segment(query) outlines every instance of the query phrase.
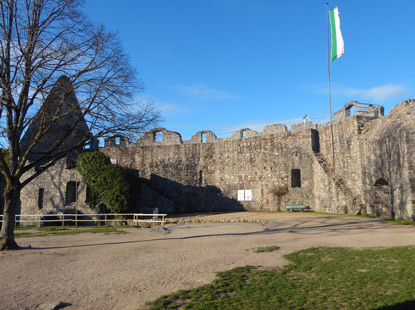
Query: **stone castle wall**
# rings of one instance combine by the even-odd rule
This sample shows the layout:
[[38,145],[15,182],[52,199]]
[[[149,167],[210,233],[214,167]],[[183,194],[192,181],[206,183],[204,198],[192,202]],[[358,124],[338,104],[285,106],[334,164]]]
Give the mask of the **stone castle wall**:
[[[366,160],[362,170],[364,185],[363,192],[368,193],[367,198],[367,205],[372,207],[381,204],[392,201],[393,207],[393,211],[396,217],[401,218],[413,219],[415,212],[415,138],[415,100],[406,100],[395,107],[385,118],[373,120],[370,126],[363,127],[364,133],[362,139],[361,146],[363,155]],[[388,184],[382,184],[384,179]]]
[[[218,139],[212,131],[200,131],[187,141],[183,141],[179,133],[157,128],[144,135],[136,144],[121,143],[116,147],[107,147],[100,150],[109,156],[113,162],[135,170],[141,181],[141,197],[137,202],[137,210],[145,208],[158,208],[162,213],[185,212],[246,210],[270,211],[283,210],[287,204],[306,204],[316,211],[338,213],[367,213],[379,216],[395,216],[412,220],[415,206],[415,123],[414,119],[415,101],[409,100],[400,104],[384,117],[382,107],[351,102],[338,112],[333,125],[334,155],[334,170],[332,156],[332,129],[330,124],[319,125],[307,123],[293,125],[290,132],[284,124],[274,124],[266,127],[261,134],[247,128],[237,131],[230,138]],[[64,191],[65,184],[79,178],[74,169],[64,169],[63,162],[26,187],[22,193],[22,211],[30,213],[36,204],[36,197],[40,187],[45,188],[44,198],[45,210],[65,206]],[[279,198],[269,193],[274,185],[286,186],[289,193]],[[360,108],[354,116],[349,115],[351,106]],[[81,181],[80,194],[85,196],[85,186]],[[238,194],[245,193],[244,199],[238,199]]]
[[[353,198],[361,193],[361,172],[362,160],[359,148],[359,140],[358,129],[360,121],[358,117],[351,117],[343,121],[334,123],[333,128],[334,154],[334,171],[336,172],[329,177],[324,169],[317,162],[314,167],[316,175],[315,183],[316,189],[316,196],[315,203],[316,207],[322,211],[327,212],[343,213],[347,209],[348,212],[358,212],[356,204],[353,206]],[[333,164],[333,152],[332,143],[331,126],[327,125],[319,129],[320,145],[320,152],[322,156],[326,161],[327,165],[331,168]],[[353,197],[348,197],[344,192],[340,190],[335,180],[341,180],[343,183],[344,187],[349,189]]]
[[[66,159],[63,159],[47,170],[33,181],[23,188],[21,195],[21,214],[47,214],[49,213],[64,212],[67,208],[68,212],[76,208],[84,213],[92,213],[87,204],[86,190],[87,186],[85,182],[73,166],[68,167]],[[72,187],[70,194],[68,187]]]
[[[138,170],[141,177],[149,180],[170,199],[178,203],[177,211],[228,210],[238,209],[275,211],[282,207],[278,205],[277,199],[270,194],[271,188],[275,185],[284,185],[291,189],[284,199],[285,203],[313,205],[312,189],[313,185],[313,161],[311,149],[311,139],[310,130],[298,133],[289,132],[280,134],[260,135],[244,138],[224,140],[218,138],[215,142],[154,145],[131,147],[127,149],[114,148],[101,150],[110,157],[115,159],[121,164]],[[299,169],[301,173],[301,187],[291,188],[291,169]],[[252,190],[252,201],[237,201],[238,190]]]

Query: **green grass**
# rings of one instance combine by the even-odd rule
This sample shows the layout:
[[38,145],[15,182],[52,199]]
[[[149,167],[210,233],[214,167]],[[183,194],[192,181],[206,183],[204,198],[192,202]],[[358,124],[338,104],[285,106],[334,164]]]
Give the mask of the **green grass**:
[[26,230],[31,230],[37,227],[29,226],[17,226],[19,227],[15,227],[14,231],[15,229],[15,231]]
[[376,218],[376,216],[368,214],[357,214],[354,216],[358,217],[365,218]]
[[267,247],[261,247],[257,248],[255,252],[258,253],[271,252],[279,250],[281,248],[278,246],[269,246]]
[[26,237],[34,235],[30,232],[15,232],[15,236],[16,238],[19,237]]
[[392,220],[387,220],[386,222],[390,224],[403,225],[415,225],[415,222],[411,222],[406,220],[401,220],[396,219]]
[[44,227],[39,227],[38,230],[45,231],[62,231],[70,229],[68,227],[54,226],[46,226]]
[[39,237],[55,235],[71,235],[83,233],[100,233],[109,234],[113,233],[118,234],[125,234],[126,232],[110,226],[102,226],[90,227],[86,228],[84,227],[80,228],[76,227],[55,227],[43,227],[33,228],[27,229],[29,228],[23,228],[24,232],[18,232],[22,229],[16,229],[15,236],[16,238],[21,237]]
[[210,284],[190,290],[183,290],[171,295],[167,295],[147,304],[147,309],[195,309],[199,310],[224,309],[412,309],[415,304],[415,247],[402,247],[397,248],[370,250],[353,250],[341,248],[312,248],[284,256],[293,263],[281,269],[263,269],[252,266],[241,267],[217,274],[217,279]]

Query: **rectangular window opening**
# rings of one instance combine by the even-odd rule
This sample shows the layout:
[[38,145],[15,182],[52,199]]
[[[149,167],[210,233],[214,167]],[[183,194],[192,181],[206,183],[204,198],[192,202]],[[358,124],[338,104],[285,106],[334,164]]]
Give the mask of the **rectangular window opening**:
[[67,184],[66,188],[65,199],[65,204],[68,205],[72,203],[77,202],[78,198],[78,190],[79,182],[71,181],[70,180]]
[[38,208],[39,210],[43,209],[44,197],[44,188],[39,188],[38,191]]
[[85,203],[89,204],[91,202],[92,196],[90,187],[87,184],[86,190],[86,194]]
[[159,131],[161,132],[155,132],[154,135],[154,142],[163,142],[163,132]]
[[301,187],[301,170],[299,169],[292,169],[291,172],[291,187],[293,188],[297,187]]

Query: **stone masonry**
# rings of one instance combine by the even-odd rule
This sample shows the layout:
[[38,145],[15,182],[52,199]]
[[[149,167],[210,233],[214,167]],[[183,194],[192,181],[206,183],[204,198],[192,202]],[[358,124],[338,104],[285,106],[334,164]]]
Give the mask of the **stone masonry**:
[[[220,139],[211,131],[200,131],[189,140],[183,141],[179,133],[160,128],[153,129],[145,134],[134,144],[121,139],[117,145],[114,139],[106,141],[106,147],[99,149],[109,156],[112,162],[133,169],[141,189],[136,204],[137,211],[155,208],[166,213],[245,210],[260,211],[272,211],[285,210],[287,204],[303,204],[311,207],[314,211],[336,213],[364,213],[385,217],[394,217],[415,220],[415,100],[406,100],[395,107],[387,116],[383,116],[383,107],[351,101],[335,113],[333,127],[329,124],[320,125],[309,123],[294,124],[289,131],[283,124],[268,125],[260,134],[247,128],[234,132],[231,137]],[[66,208],[68,202],[74,207],[87,208],[86,185],[72,167],[66,167],[64,159],[22,191],[22,213],[52,212]],[[279,197],[271,194],[271,189],[276,186],[287,188],[289,192]],[[76,190],[75,202],[67,188]],[[43,195],[41,210],[39,199],[40,191]],[[334,142],[334,162],[333,158],[332,138]]]

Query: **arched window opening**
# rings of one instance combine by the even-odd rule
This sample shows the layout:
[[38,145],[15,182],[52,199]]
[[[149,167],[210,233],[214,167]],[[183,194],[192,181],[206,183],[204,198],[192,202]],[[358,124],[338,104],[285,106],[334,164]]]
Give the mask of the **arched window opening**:
[[206,133],[202,133],[201,136],[201,141],[202,143],[206,143]]
[[385,179],[381,178],[377,180],[374,185],[377,186],[382,186],[389,185],[389,184]]
[[355,107],[356,106],[353,105],[349,106],[346,110],[346,117],[350,117],[355,115]]
[[371,209],[370,213],[378,217],[395,218],[395,213],[393,207],[393,199],[390,185],[384,178],[380,178],[375,181],[373,188],[372,197],[372,202]]
[[241,136],[243,139],[247,138],[247,134],[246,130],[245,130],[241,132]]

